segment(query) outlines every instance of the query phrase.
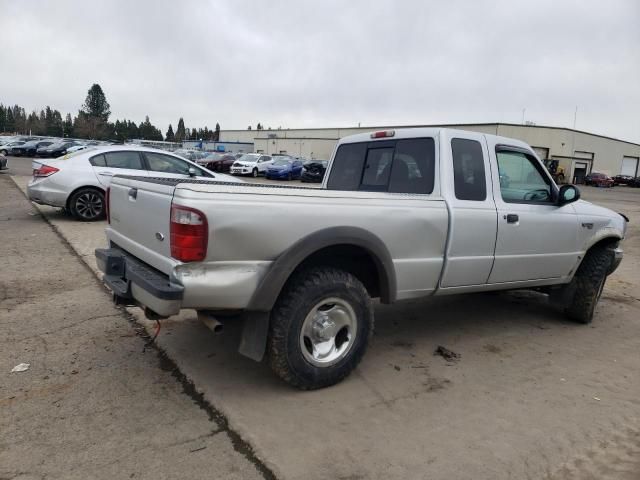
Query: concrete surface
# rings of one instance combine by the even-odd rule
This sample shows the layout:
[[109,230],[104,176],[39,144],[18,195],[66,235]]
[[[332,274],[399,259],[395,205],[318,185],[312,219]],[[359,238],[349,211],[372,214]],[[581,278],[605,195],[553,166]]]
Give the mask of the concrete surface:
[[[0,244],[3,252],[0,273],[0,479],[102,479],[125,478],[148,479],[173,478],[269,478],[261,464],[255,460],[250,450],[211,408],[200,401],[187,381],[153,348],[142,351],[146,340],[139,335],[125,313],[112,305],[106,292],[91,273],[29,203],[7,176],[0,176]],[[9,373],[18,363],[30,363],[30,369],[21,373]]]
[[[583,196],[627,214],[632,222],[625,246],[626,256],[621,268],[609,280],[592,326],[574,325],[546,304],[544,296],[525,292],[451,297],[376,307],[376,333],[371,347],[359,369],[341,385],[315,392],[297,392],[282,383],[266,368],[236,354],[239,326],[230,323],[222,336],[215,336],[196,321],[193,311],[164,321],[159,345],[209,402],[228,417],[229,425],[251,444],[259,458],[280,478],[381,478],[478,479],[540,478],[555,479],[638,479],[640,475],[640,382],[638,378],[640,336],[640,190],[618,188],[605,191],[583,187]],[[101,224],[79,224],[45,207],[45,216],[91,265],[90,250],[104,243]],[[462,354],[459,362],[450,363],[432,354],[439,344]]]

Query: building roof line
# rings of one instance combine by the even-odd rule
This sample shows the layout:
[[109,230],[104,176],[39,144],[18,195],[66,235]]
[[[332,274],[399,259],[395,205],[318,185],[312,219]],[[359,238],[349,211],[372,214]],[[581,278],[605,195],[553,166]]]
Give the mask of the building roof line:
[[[359,126],[337,127],[292,128],[282,129],[260,130],[260,132],[267,132],[276,133],[284,131],[337,130],[350,130],[354,129],[367,130],[387,129],[414,128],[449,128],[477,126],[512,126],[526,128],[542,128],[556,130],[563,130],[569,132],[584,134],[625,143],[636,146],[640,146],[640,143],[636,143],[630,141],[586,131],[563,127],[544,125],[526,125],[513,123],[497,122],[488,122],[484,123],[462,123],[440,124],[397,125]],[[225,132],[237,131],[237,132],[250,130],[236,130],[230,129]],[[263,137],[254,137],[258,139]]]

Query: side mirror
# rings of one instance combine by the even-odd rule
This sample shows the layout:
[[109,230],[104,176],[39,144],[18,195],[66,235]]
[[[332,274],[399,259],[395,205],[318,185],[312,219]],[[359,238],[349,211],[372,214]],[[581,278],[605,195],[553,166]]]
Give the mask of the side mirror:
[[562,206],[576,201],[580,199],[580,192],[578,188],[573,185],[562,185],[559,191],[558,202],[558,206]]
[[189,167],[188,172],[189,176],[192,177],[196,177],[198,173],[196,169],[193,167]]

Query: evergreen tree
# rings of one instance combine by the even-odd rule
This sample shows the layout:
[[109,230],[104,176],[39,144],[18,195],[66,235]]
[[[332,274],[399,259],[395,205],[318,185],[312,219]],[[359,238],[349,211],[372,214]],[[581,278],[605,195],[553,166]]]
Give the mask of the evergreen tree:
[[99,84],[93,84],[88,91],[85,101],[82,107],[83,112],[90,117],[94,117],[107,123],[110,112],[110,106],[102,89]]
[[220,137],[220,127],[219,123],[216,123],[215,131],[213,140],[215,141],[219,141]]
[[6,130],[6,111],[5,107],[1,104],[0,105],[0,131],[5,132]]
[[167,129],[165,140],[169,142],[174,142],[175,140],[175,135],[171,124],[169,124],[168,131]]
[[181,117],[180,117],[177,128],[175,134],[175,140],[178,142],[182,142],[187,136],[183,118]]
[[73,122],[70,113],[67,113],[67,114],[63,123],[62,127],[63,135],[64,137],[68,137],[72,135],[73,131]]
[[6,110],[5,131],[12,133],[16,132],[15,131],[15,122],[12,109],[8,106],[7,105]]

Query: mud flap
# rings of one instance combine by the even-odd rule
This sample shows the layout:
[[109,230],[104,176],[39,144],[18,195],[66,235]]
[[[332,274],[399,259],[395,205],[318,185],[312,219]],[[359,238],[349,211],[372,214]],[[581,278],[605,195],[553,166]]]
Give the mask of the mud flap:
[[243,316],[243,330],[238,351],[243,355],[258,362],[262,361],[265,353],[269,326],[269,312],[246,312]]

